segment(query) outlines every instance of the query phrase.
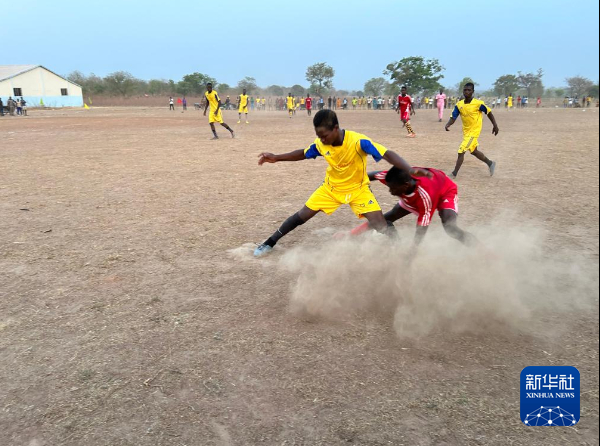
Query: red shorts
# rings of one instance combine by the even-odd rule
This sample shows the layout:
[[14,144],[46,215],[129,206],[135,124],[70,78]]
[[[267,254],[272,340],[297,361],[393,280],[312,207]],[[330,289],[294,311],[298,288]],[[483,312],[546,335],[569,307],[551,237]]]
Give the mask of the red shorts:
[[438,212],[442,210],[451,210],[458,214],[458,192],[456,184],[449,179],[448,179],[449,183],[452,183],[452,185],[440,198],[437,206]]
[[400,113],[400,119],[403,121],[409,121],[410,119],[410,112],[408,109],[404,111],[401,110]]

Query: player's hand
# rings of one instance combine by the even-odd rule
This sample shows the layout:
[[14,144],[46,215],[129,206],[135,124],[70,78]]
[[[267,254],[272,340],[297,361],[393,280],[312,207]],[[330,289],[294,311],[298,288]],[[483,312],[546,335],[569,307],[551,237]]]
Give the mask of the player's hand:
[[414,115],[416,114],[416,113],[414,109],[410,111],[412,112],[409,114]]
[[220,110],[216,110],[214,113],[215,118],[217,115],[218,117],[218,111]]
[[259,158],[258,165],[262,165],[265,163],[275,163],[277,162],[276,155],[266,152],[264,152],[259,155]]
[[203,116],[206,116],[206,111],[204,111],[203,114]]
[[426,169],[416,168],[412,168],[410,172],[409,172],[411,176],[418,177],[424,177],[431,178],[434,176],[433,175],[430,171]]
[[492,134],[496,136],[497,134],[498,136],[499,130],[499,129],[497,125],[495,125],[492,130]]

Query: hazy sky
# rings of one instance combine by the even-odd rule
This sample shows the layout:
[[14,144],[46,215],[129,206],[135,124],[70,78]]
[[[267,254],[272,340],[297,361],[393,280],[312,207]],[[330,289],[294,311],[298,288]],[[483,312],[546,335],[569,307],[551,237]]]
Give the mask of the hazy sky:
[[183,75],[198,71],[232,85],[245,76],[253,76],[262,88],[272,84],[290,86],[297,83],[306,86],[305,73],[307,66],[324,60],[336,70],[334,84],[337,89],[361,89],[368,79],[380,76],[388,63],[413,55],[439,59],[446,69],[441,84],[452,85],[469,75],[484,88],[489,88],[498,76],[543,68],[545,86],[562,86],[566,77],[580,74],[598,82],[599,50],[599,0],[477,0],[438,1],[434,0],[306,0],[297,2],[276,0],[223,0],[210,2],[199,0],[87,0],[45,0],[7,1],[2,6],[2,28],[4,39],[0,48],[0,64],[40,64],[62,75],[76,70],[101,76],[123,69],[142,79],[160,78],[180,80]]

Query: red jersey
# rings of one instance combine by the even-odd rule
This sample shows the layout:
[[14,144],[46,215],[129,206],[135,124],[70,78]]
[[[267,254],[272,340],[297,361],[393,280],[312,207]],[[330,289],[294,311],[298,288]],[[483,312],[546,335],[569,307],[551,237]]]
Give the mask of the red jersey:
[[312,98],[308,97],[305,100],[305,105],[307,110],[311,110],[312,108]]
[[[458,214],[458,194],[457,185],[443,172],[437,169],[427,168],[433,175],[432,179],[425,177],[413,177],[417,183],[414,191],[410,194],[403,195],[399,197],[399,205],[406,210],[418,216],[417,226],[429,226],[435,210],[450,209]],[[375,178],[385,184],[386,171],[377,174]]]
[[398,98],[398,103],[401,111],[405,113],[406,112],[410,110],[410,108],[412,101],[411,97],[407,95],[405,96],[399,95]]

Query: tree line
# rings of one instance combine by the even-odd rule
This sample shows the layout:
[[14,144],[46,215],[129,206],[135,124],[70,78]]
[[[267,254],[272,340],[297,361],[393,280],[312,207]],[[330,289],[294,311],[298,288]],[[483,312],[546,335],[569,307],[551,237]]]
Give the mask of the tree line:
[[[244,88],[252,95],[265,96],[286,96],[290,93],[295,96],[302,96],[308,93],[317,96],[395,96],[399,93],[401,86],[406,86],[412,95],[431,95],[442,88],[449,94],[460,96],[463,84],[470,82],[479,85],[468,75],[455,85],[442,85],[444,68],[437,59],[428,59],[418,56],[411,56],[388,64],[382,74],[386,76],[369,79],[364,85],[362,90],[338,90],[334,88],[333,81],[336,71],[324,61],[307,67],[305,77],[309,84],[308,88],[298,84],[291,86],[273,85],[261,88],[254,77],[244,77],[234,86],[219,82],[209,75],[197,72],[187,74],[179,81],[160,79],[142,80],[125,71],[118,71],[101,78],[94,74],[86,75],[76,70],[65,77],[81,86],[85,96],[99,95],[128,97],[149,95],[154,96],[176,95],[187,96],[200,96],[204,94],[206,83],[212,82],[221,94],[236,94]],[[477,93],[485,97],[502,96],[519,93],[532,97],[541,96],[562,97],[566,95],[598,97],[598,84],[584,77],[576,76],[565,79],[566,87],[545,89],[543,82],[543,71],[540,67],[536,72],[528,73],[505,74],[497,78],[492,89]]]

